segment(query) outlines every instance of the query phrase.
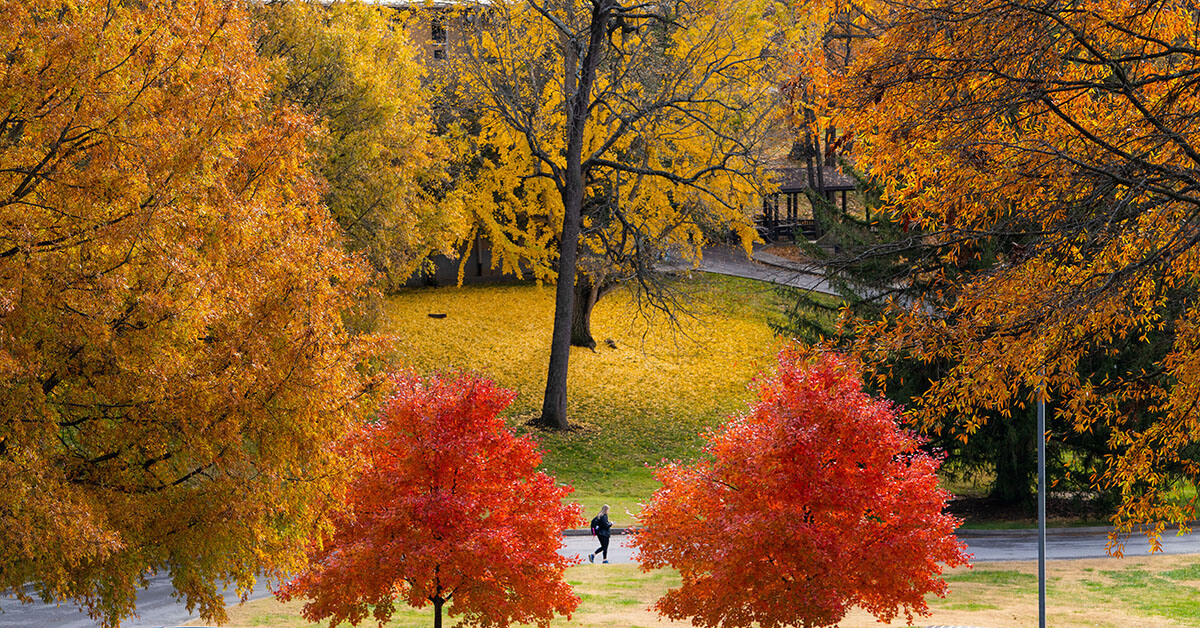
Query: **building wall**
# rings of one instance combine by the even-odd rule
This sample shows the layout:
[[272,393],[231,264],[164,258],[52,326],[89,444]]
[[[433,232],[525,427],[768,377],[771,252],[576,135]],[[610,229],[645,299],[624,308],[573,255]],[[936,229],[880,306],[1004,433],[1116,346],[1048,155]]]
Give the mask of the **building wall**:
[[[466,255],[463,270],[463,284],[475,284],[519,281],[526,278],[513,273],[502,273],[498,268],[492,268],[492,248],[490,242],[478,236],[472,243],[469,251]],[[419,271],[407,280],[404,287],[443,286],[457,285],[460,264],[464,261],[459,258],[452,258],[442,255],[436,255],[428,259],[433,267],[432,271]]]
[[410,39],[421,48],[422,55],[420,59],[429,69],[435,69],[444,61],[452,56],[456,49],[461,50],[464,36],[468,29],[468,17],[462,12],[448,5],[437,3],[426,5],[413,5],[396,7],[397,11],[411,15],[408,31]]

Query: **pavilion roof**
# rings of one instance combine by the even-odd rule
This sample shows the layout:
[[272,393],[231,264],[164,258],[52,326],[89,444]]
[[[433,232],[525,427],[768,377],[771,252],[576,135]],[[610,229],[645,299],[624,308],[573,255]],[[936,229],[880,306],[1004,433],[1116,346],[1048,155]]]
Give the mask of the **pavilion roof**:
[[[786,193],[803,191],[808,188],[808,171],[806,167],[789,167],[770,168],[771,179],[779,186],[779,192]],[[856,189],[856,183],[853,178],[845,174],[836,166],[825,166],[822,170],[822,177],[826,191],[851,191]]]

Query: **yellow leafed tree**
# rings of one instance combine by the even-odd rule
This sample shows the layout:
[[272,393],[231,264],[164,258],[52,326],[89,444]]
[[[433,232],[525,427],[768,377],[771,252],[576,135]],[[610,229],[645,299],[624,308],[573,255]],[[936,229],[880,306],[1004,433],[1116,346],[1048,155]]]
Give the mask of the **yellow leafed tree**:
[[652,307],[671,308],[671,298],[656,272],[667,255],[694,264],[706,240],[733,231],[747,247],[753,236],[750,220],[761,185],[761,153],[777,102],[772,91],[773,51],[770,37],[786,21],[774,3],[752,0],[706,0],[694,3],[621,4],[612,0],[565,1],[509,0],[464,8],[470,28],[455,70],[461,100],[479,117],[481,165],[473,181],[479,229],[494,244],[501,263],[514,267],[524,264],[536,277],[556,279],[556,309],[547,388],[540,424],[553,428],[566,428],[566,370],[575,311],[584,315],[577,344],[592,344],[585,317],[600,294],[617,280],[636,285]]
[[[881,360],[901,354],[948,365],[909,412],[931,426],[950,418],[965,439],[978,428],[979,416],[1029,403],[1028,391],[1045,391],[1053,411],[1069,418],[1074,430],[1106,433],[1112,454],[1094,482],[1121,493],[1116,532],[1127,532],[1137,523],[1185,522],[1195,517],[1195,502],[1182,505],[1167,498],[1176,479],[1200,480],[1200,333],[1196,278],[1200,269],[1200,97],[1194,87],[1200,76],[1200,33],[1195,2],[1168,0],[1074,0],[1063,2],[940,0],[844,2],[815,1],[846,38],[845,57],[827,40],[808,47],[807,76],[820,88],[824,114],[853,133],[853,159],[881,183],[889,210],[923,234],[919,253],[941,261],[930,268],[964,268],[999,242],[998,262],[961,276],[925,276],[933,288],[917,302],[895,303],[882,321],[861,326],[865,350]],[[1152,363],[1115,359],[1146,343],[1157,343]]]
[[366,384],[357,369],[364,346],[345,331],[341,320],[366,281],[366,269],[344,252],[337,226],[319,203],[321,184],[307,168],[311,121],[288,106],[263,110],[268,74],[256,56],[249,18],[240,4],[215,0],[126,2],[1,0],[0,73],[0,586],[26,601],[74,602],[109,627],[135,612],[135,596],[150,570],[165,572],[188,606],[213,621],[224,619],[223,584],[246,590],[259,575],[294,571],[310,534],[321,525],[343,465],[328,447],[350,427]]
[[329,185],[323,198],[345,233],[352,249],[364,252],[380,275],[386,290],[398,289],[432,253],[452,254],[468,232],[467,216],[446,169],[451,158],[446,139],[435,135],[431,112],[434,99],[425,79],[425,67],[418,59],[419,49],[410,36],[409,15],[388,8],[354,1],[323,3],[312,0],[283,0],[252,7],[260,29],[257,47],[260,55],[274,62],[274,99],[312,113],[324,130],[311,139],[316,168]]

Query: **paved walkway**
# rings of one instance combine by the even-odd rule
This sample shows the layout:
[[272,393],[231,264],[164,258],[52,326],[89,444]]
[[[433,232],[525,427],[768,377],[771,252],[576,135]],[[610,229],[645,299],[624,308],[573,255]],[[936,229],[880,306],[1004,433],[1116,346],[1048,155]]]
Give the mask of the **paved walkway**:
[[[172,596],[173,590],[168,576],[162,573],[150,578],[148,587],[138,591],[137,606],[140,617],[121,622],[122,628],[154,628],[179,626],[198,617],[197,613],[189,613],[183,603]],[[69,604],[59,606],[37,603],[29,605],[21,605],[13,598],[3,595],[0,599],[0,628],[98,628],[99,623]],[[260,581],[250,596],[252,600],[269,596],[270,592],[264,582]],[[233,591],[226,591],[224,597],[226,605],[231,607],[239,603],[239,599]]]
[[798,263],[757,249],[753,252],[753,258],[747,258],[743,249],[735,246],[722,245],[705,248],[699,268],[700,271],[751,279],[829,294],[836,294],[827,284],[818,268],[812,265]]

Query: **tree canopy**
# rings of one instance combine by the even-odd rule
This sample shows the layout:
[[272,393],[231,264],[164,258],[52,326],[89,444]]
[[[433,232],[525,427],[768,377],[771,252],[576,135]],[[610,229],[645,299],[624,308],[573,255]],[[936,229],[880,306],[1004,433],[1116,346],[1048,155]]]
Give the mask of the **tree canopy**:
[[[956,276],[976,274],[999,263],[995,253],[1007,249],[1004,235],[979,241],[979,255],[959,258],[954,266],[926,253],[920,229],[879,208],[878,189],[861,179],[858,192],[866,205],[861,215],[835,213],[826,207],[825,238],[837,247],[811,246],[806,251],[822,269],[827,283],[841,299],[833,302],[826,295],[793,288],[777,289],[790,304],[785,316],[772,325],[779,332],[809,343],[823,343],[842,351],[854,351],[856,342],[854,325],[840,325],[840,314],[860,320],[876,320],[889,313],[887,306],[891,300],[931,299],[931,292]],[[928,418],[916,425],[931,447],[947,455],[939,474],[944,478],[960,478],[986,482],[987,497],[995,503],[1033,509],[1037,482],[1036,405],[1011,406],[1005,416],[994,410],[973,410],[984,415],[973,421],[969,439],[962,439],[963,416],[957,415]],[[1047,482],[1061,494],[1072,494],[1072,506],[1081,517],[1108,512],[1115,504],[1113,491],[1093,485],[1093,476],[1113,450],[1108,444],[1108,431],[1102,428],[1078,434],[1068,418],[1052,412],[1047,418]],[[921,396],[948,366],[947,360],[922,360],[910,354],[895,353],[874,368],[881,378],[871,382],[871,387],[902,406]],[[1162,334],[1142,347],[1131,347],[1115,356],[1095,356],[1079,367],[1101,371],[1148,367],[1162,351]],[[1026,401],[1032,393],[1028,390],[1015,398]]]
[[320,3],[313,0],[285,0],[265,3],[252,9],[259,25],[258,54],[273,62],[273,100],[294,105],[313,115],[323,131],[311,137],[315,168],[328,184],[323,200],[345,232],[351,249],[364,252],[381,276],[385,289],[397,289],[433,253],[453,254],[469,230],[467,213],[446,172],[451,159],[448,139],[435,134],[431,111],[435,98],[426,81],[426,69],[419,59],[420,47],[409,37],[411,14],[402,14],[392,9],[359,2]]
[[747,246],[753,234],[749,221],[761,180],[760,151],[772,108],[769,37],[783,20],[772,12],[772,4],[755,0],[706,0],[702,2],[625,5],[609,0],[540,3],[536,0],[508,0],[477,6],[457,69],[468,104],[479,112],[484,161],[475,186],[479,228],[494,244],[499,260],[513,268],[524,262],[539,278],[556,278],[558,294],[548,383],[541,425],[566,428],[566,377],[577,272],[584,282],[600,283],[608,275],[633,279],[660,308],[670,305],[651,284],[659,254],[669,250],[693,262],[707,238],[733,229]]
[[[1004,414],[1041,390],[1078,431],[1106,429],[1114,454],[1095,482],[1122,492],[1117,529],[1127,530],[1134,521],[1185,522],[1194,518],[1194,504],[1172,503],[1166,496],[1177,477],[1200,480],[1196,447],[1200,434],[1195,407],[1200,397],[1200,332],[1195,278],[1200,267],[1200,197],[1196,197],[1200,114],[1193,83],[1200,74],[1195,3],[1170,0],[1078,0],[1050,3],[1017,0],[811,2],[835,14],[859,42],[849,63],[832,63],[826,46],[811,46],[807,73],[824,97],[822,115],[853,132],[853,160],[882,184],[889,210],[920,230],[922,255],[937,261],[925,278],[934,282],[926,297],[894,304],[885,317],[859,329],[877,358],[901,354],[950,363],[910,411],[922,421],[959,417],[962,436],[969,437],[988,410]],[[1120,353],[1161,333],[1168,344],[1149,368],[1081,368],[1081,364]],[[982,254],[984,241],[1005,241],[996,262],[966,276],[945,277],[936,270]]]
[[689,619],[696,626],[835,626],[852,606],[861,606],[886,623],[903,613],[911,624],[914,613],[927,615],[926,594],[944,595],[947,586],[939,577],[943,566],[965,565],[964,546],[952,535],[957,520],[942,512],[949,493],[938,488],[938,459],[920,451],[918,439],[898,426],[898,407],[864,393],[857,364],[832,354],[812,356],[790,348],[780,353],[777,372],[758,383],[758,400],[750,410],[706,436],[705,456],[691,463],[673,463],[658,469],[655,476],[663,483],[639,516],[639,528],[633,539],[644,570],[668,566],[679,569],[683,583],[655,603],[658,611],[673,620]]
[[333,627],[344,621],[356,625],[370,614],[382,625],[390,619],[398,599],[418,608],[434,605],[434,626],[441,626],[442,604],[450,602],[450,615],[462,617],[461,626],[501,627],[520,622],[546,627],[555,614],[570,615],[580,602],[562,576],[570,561],[558,553],[562,530],[582,523],[579,504],[561,502],[573,490],[536,469],[542,458],[531,439],[515,437],[499,415],[515,394],[475,375],[451,374],[422,378],[407,374],[394,378],[395,390],[382,409],[379,420],[354,432],[341,451],[361,463],[347,493],[347,509],[336,520],[331,535],[314,543],[309,554],[310,566],[281,590],[281,599],[310,598],[302,613],[312,621],[330,620]]
[[203,0],[125,2],[2,0],[0,74],[0,587],[15,591],[22,601],[74,602],[109,627],[134,612],[135,595],[150,570],[165,571],[189,608],[212,620],[223,620],[223,584],[247,590],[259,575],[297,569],[301,542],[318,525],[338,484],[340,461],[329,448],[356,415],[365,382],[358,368],[364,347],[341,324],[365,282],[365,269],[344,252],[336,225],[319,202],[320,181],[306,169],[311,122],[289,106],[262,110],[268,70],[256,57],[249,18],[237,3]]

